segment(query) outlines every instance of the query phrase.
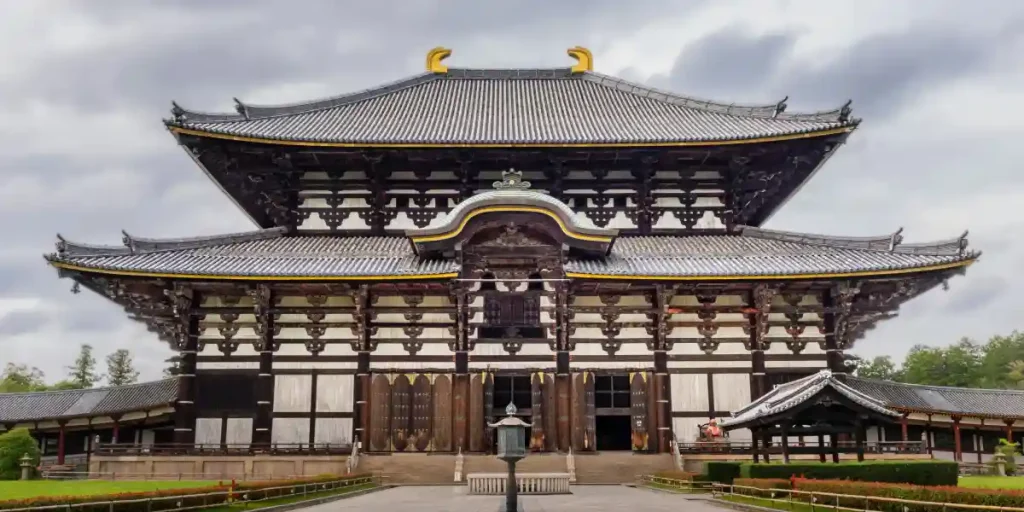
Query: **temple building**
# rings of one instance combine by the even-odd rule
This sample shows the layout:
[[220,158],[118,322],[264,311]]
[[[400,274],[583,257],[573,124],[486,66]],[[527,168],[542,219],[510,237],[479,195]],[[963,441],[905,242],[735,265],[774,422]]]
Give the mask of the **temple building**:
[[[577,46],[567,51],[576,64],[562,69],[467,69],[446,67],[447,48],[429,51],[425,73],[359,92],[290,105],[260,106],[236,101],[236,113],[200,113],[174,104],[165,126],[193,161],[256,225],[250,232],[181,239],[151,239],[124,233],[122,247],[83,244],[60,238],[48,262],[78,287],[106,296],[180,354],[180,372],[165,435],[177,446],[232,446],[305,449],[360,446],[364,454],[404,452],[488,453],[495,440],[486,427],[512,402],[531,424],[531,447],[538,452],[615,451],[662,454],[696,439],[699,424],[734,413],[778,385],[826,370],[847,373],[844,352],[881,320],[893,318],[901,304],[963,273],[980,255],[968,249],[966,235],[930,243],[905,243],[900,229],[877,237],[849,237],[776,231],[762,227],[824,164],[859,126],[848,103],[824,112],[794,113],[785,102],[747,107],[692,98],[593,72],[591,52]],[[731,441],[751,441],[749,429],[735,429]]]

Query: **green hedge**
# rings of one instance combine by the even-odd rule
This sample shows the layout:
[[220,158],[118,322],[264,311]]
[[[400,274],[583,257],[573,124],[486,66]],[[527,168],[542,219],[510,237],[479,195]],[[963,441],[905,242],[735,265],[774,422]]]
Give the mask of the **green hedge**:
[[736,461],[708,461],[705,466],[705,473],[710,481],[725,484],[731,484],[735,478],[740,477],[741,467],[744,463]]
[[232,487],[226,484],[208,487],[189,489],[172,489],[153,491],[81,496],[43,496],[16,500],[0,501],[0,510],[64,505],[76,512],[148,512],[194,508],[211,505],[279,498],[301,494],[304,489],[307,493],[328,491],[368,485],[373,482],[371,475],[352,475],[344,477],[314,477],[303,479],[237,483]]
[[20,478],[21,468],[21,458],[27,453],[32,461],[33,468],[39,463],[40,457],[38,442],[33,439],[26,428],[16,428],[10,431],[0,435],[0,480],[16,480]]
[[917,460],[915,461],[878,461],[831,463],[807,462],[796,462],[788,464],[768,464],[742,463],[739,476],[743,478],[770,479],[788,479],[794,477],[822,480],[846,480],[940,486],[956,486],[958,479],[958,463],[950,461]]
[[[1024,492],[1017,490],[983,489],[962,488],[947,486],[910,486],[903,484],[845,481],[809,480],[798,479],[794,481],[796,490],[808,492],[818,492],[847,495],[892,498],[914,501],[994,506],[1024,508]],[[937,512],[956,509],[939,505],[933,506],[919,504],[865,500],[865,498],[841,497],[839,501],[839,506],[861,509],[879,510],[886,512]],[[830,503],[834,503],[834,498],[828,498]],[[802,501],[808,498],[800,497]]]

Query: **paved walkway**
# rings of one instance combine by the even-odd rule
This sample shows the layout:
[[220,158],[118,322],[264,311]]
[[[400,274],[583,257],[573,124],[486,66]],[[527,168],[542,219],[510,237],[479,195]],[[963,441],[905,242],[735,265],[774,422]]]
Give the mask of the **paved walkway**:
[[[687,499],[683,496],[619,486],[574,486],[572,495],[534,496],[520,496],[521,503],[527,512],[588,512],[611,511],[678,512],[684,509],[688,512],[722,512],[722,508],[706,501]],[[361,511],[378,512],[412,510],[419,512],[483,512],[496,511],[503,497],[467,495],[467,487],[432,487],[410,486],[385,490],[304,509],[310,512]]]

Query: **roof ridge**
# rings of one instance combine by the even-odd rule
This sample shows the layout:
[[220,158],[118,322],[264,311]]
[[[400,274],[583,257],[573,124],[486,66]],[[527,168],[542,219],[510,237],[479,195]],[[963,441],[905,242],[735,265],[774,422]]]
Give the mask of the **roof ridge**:
[[1024,390],[989,388],[977,388],[950,386],[945,386],[925,384],[909,383],[887,380],[867,378],[851,375],[847,378],[852,378],[860,381],[872,383],[880,383],[890,385],[894,385],[902,387],[913,387],[926,389],[939,390],[965,391],[970,392],[993,392],[1017,395],[1024,395]]
[[861,120],[850,117],[852,100],[837,108],[807,113],[786,113],[788,96],[773,104],[749,105],[712,101],[656,88],[625,79],[590,71],[578,73],[567,67],[551,68],[450,68],[444,73],[425,72],[357,91],[316,99],[277,105],[264,105],[248,104],[234,97],[236,113],[217,113],[187,109],[172,101],[171,118],[165,120],[165,124],[178,125],[189,123],[220,123],[257,120],[329,109],[371,99],[437,80],[582,80],[618,91],[686,108],[739,117],[749,117],[799,121],[837,123],[843,125],[857,125]]
[[904,254],[946,256],[957,256],[965,258],[974,258],[981,255],[979,251],[967,251],[968,243],[966,231],[958,237],[932,242],[903,244],[902,227],[887,235],[859,237],[827,235],[768,229],[750,226],[740,226],[740,236],[817,246]]
[[678,106],[739,117],[756,117],[798,121],[831,122],[855,125],[861,121],[850,117],[852,100],[848,100],[843,106],[837,108],[808,113],[786,113],[788,96],[773,104],[759,105],[728,103],[702,99],[641,84],[625,79],[591,71],[583,72],[583,78],[594,83],[620,91]]
[[52,390],[21,392],[10,392],[0,393],[0,397],[20,396],[18,397],[29,396],[66,394],[70,395],[76,393],[83,394],[91,392],[95,392],[108,391],[120,389],[137,388],[149,386],[153,386],[170,382],[176,382],[177,379],[172,377],[158,380],[111,386],[106,386],[94,388]]
[[155,238],[134,237],[122,230],[122,240],[123,246],[88,244],[69,241],[59,234],[57,235],[56,252],[46,257],[50,260],[79,256],[118,256],[149,253],[172,250],[194,249],[218,245],[282,237],[288,229],[284,227],[275,227],[254,231],[206,236],[159,239]]

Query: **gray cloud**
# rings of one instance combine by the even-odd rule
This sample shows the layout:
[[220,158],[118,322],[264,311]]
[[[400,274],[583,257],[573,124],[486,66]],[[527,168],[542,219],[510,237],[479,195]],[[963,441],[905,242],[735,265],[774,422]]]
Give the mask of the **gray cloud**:
[[[648,25],[666,19],[699,18],[708,3],[582,1],[501,3],[439,0],[413,3],[371,2],[354,9],[344,2],[310,1],[296,5],[277,2],[129,1],[52,4],[40,32],[75,36],[63,23],[90,28],[90,37],[71,45],[36,37],[0,71],[0,144],[0,236],[0,300],[39,299],[40,309],[18,310],[0,322],[0,362],[18,359],[59,375],[79,343],[92,343],[102,355],[118,348],[131,348],[148,378],[156,377],[168,351],[151,333],[127,320],[120,308],[87,291],[73,296],[39,255],[52,250],[55,232],[83,242],[120,244],[120,229],[144,236],[186,236],[245,230],[252,226],[175,145],[160,123],[172,99],[194,109],[231,110],[231,96],[299,100],[295,92],[310,89],[326,95],[345,92],[420,72],[425,49],[441,44],[455,49],[451,66],[567,66],[566,47],[588,45],[598,57],[644,35]],[[984,207],[988,196],[1014,193],[1024,201],[1024,179],[1011,162],[1024,127],[1005,123],[990,132],[906,119],[924,108],[916,99],[956,83],[985,84],[1024,70],[1019,62],[1000,53],[1022,43],[1013,28],[1024,12],[1018,3],[991,1],[985,18],[954,16],[908,19],[903,33],[876,33],[868,26],[846,47],[812,56],[798,51],[808,32],[794,24],[753,31],[739,21],[719,20],[724,28],[679,46],[671,71],[654,77],[637,62],[617,75],[710,99],[747,103],[776,101],[789,94],[791,110],[835,107],[850,97],[866,124],[812,182],[771,221],[770,227],[840,234],[876,234],[904,225],[911,240],[955,235],[970,226],[973,244],[987,250],[985,259],[944,293],[933,292],[905,306],[902,318],[883,324],[860,343],[857,351],[901,354],[914,343],[947,343],[964,334],[980,338],[1011,330],[1022,313],[1006,296],[1024,283],[1015,270],[1024,260],[1024,245],[1000,235],[1023,225],[964,208],[964,203]]]

